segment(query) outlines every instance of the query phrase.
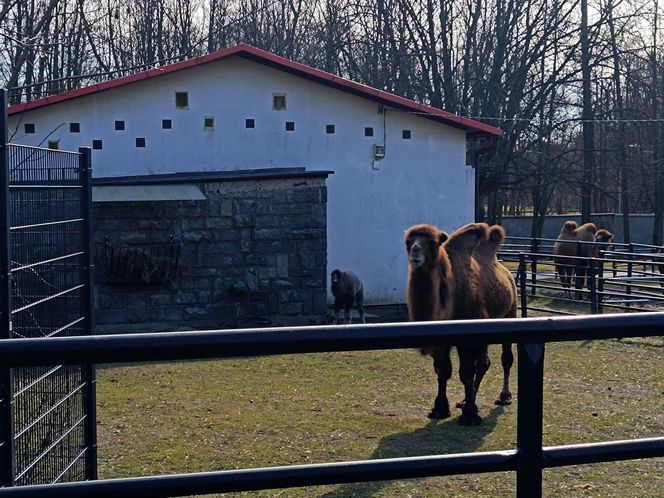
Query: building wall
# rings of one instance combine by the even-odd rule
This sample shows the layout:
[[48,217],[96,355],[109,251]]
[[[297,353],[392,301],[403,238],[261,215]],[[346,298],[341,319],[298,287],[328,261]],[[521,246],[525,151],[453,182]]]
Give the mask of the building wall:
[[[145,330],[170,330],[189,327],[224,328],[251,323],[257,317],[268,317],[273,325],[321,322],[326,315],[326,188],[324,178],[303,178],[206,183],[198,185],[207,199],[201,201],[95,202],[95,235],[96,285],[95,294],[96,324],[99,333]],[[169,242],[170,235],[181,247],[177,277],[167,286],[150,286],[109,284],[107,242],[113,246]],[[249,290],[248,294],[235,297],[230,288],[237,281],[245,282]]]
[[[448,232],[474,219],[474,171],[465,165],[466,132],[416,115],[389,109],[382,113],[377,103],[239,57],[235,57],[39,109],[9,119],[18,132],[11,138],[14,142],[46,145],[48,140],[60,140],[60,149],[76,149],[102,139],[102,150],[92,150],[95,177],[197,171],[208,171],[282,167],[305,167],[309,170],[331,170],[335,172],[329,180],[328,240],[329,258],[328,274],[335,267],[354,271],[364,279],[367,303],[404,302],[407,263],[401,234],[414,223],[435,223]],[[287,94],[287,110],[272,111],[273,93]],[[175,109],[176,91],[188,91],[189,105],[186,110]],[[386,155],[382,161],[373,162],[373,144],[385,143]],[[36,134],[24,135],[23,126],[27,122],[36,123]],[[213,131],[203,130],[206,115],[216,120]],[[125,131],[114,131],[114,120],[125,120]],[[80,122],[80,133],[69,133],[70,121]],[[173,129],[162,129],[162,119],[171,119]],[[145,148],[135,147],[135,138],[145,138]],[[255,128],[245,128],[245,119],[255,119]],[[294,122],[295,131],[286,131],[286,122]],[[335,134],[326,133],[326,125],[335,125]],[[410,130],[411,139],[403,139],[403,130]],[[371,137],[365,136],[365,127],[374,129]]]

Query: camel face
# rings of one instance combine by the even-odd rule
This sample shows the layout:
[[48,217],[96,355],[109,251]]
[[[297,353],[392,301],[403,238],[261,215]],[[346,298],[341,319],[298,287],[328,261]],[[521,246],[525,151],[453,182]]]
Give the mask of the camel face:
[[439,247],[447,238],[448,235],[431,225],[417,225],[407,230],[405,234],[405,242],[409,263],[413,269],[419,269],[424,265],[431,266],[437,261],[438,257]]

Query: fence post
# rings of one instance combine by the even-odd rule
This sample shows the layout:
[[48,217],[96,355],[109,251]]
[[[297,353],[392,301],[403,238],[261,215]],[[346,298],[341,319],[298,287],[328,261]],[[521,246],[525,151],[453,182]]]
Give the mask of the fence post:
[[[10,339],[12,327],[11,310],[11,300],[10,230],[9,159],[7,139],[7,95],[6,90],[0,89],[0,143],[0,340]],[[0,488],[13,486],[15,464],[14,459],[12,399],[12,372],[11,368],[0,365]]]
[[600,251],[600,255],[598,260],[597,275],[597,314],[603,314],[603,303],[604,281],[604,255],[603,251]]
[[518,384],[519,400],[517,406],[517,443],[518,453],[516,498],[542,498],[542,480],[543,458],[542,448],[543,386],[544,343],[538,344],[520,344],[518,348]]
[[[633,274],[633,245],[631,242],[628,246],[629,255],[628,258],[627,279],[626,290],[626,294],[631,294],[632,289],[630,283],[631,285],[631,281]],[[631,306],[631,302],[627,301],[627,306]]]
[[538,238],[534,238],[531,245],[532,246],[531,275],[531,295],[535,296],[536,292],[537,268],[537,257],[536,255],[539,249],[539,242]]
[[[79,150],[79,173],[82,187],[80,200],[81,216],[84,220],[82,226],[82,239],[84,256],[83,281],[85,285],[85,290],[82,294],[82,313],[85,317],[84,334],[89,336],[94,335],[94,305],[93,301],[94,281],[94,261],[92,183],[91,148],[82,146]],[[87,452],[85,460],[86,464],[86,480],[96,480],[98,476],[97,467],[96,396],[95,364],[83,364],[82,369],[82,378],[85,383],[83,390],[83,407],[85,415],[84,428],[84,435]]]
[[524,253],[519,253],[519,268],[517,273],[519,285],[520,298],[521,304],[521,317],[527,317],[527,301],[526,262]]
[[590,296],[591,314],[598,314],[598,302],[596,285],[595,276],[595,258],[589,258],[588,265],[588,285],[590,292]]

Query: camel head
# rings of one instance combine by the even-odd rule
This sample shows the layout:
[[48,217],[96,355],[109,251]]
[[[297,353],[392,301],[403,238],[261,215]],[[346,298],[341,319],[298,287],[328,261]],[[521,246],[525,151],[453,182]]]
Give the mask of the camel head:
[[433,225],[423,224],[419,224],[408,228],[405,232],[405,242],[408,255],[409,263],[413,269],[417,269],[423,266],[432,267],[438,261],[439,253],[439,249],[442,243],[448,239],[448,235]]
[[611,245],[615,236],[612,233],[605,229],[599,229],[595,234],[595,242],[600,244],[598,249],[605,250],[611,250]]

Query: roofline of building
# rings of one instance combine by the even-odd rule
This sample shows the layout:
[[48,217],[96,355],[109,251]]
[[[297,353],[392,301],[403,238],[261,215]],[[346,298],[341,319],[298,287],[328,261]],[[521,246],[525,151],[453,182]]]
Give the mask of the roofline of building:
[[432,107],[365,85],[311,67],[245,44],[240,45],[213,52],[209,54],[138,73],[24,103],[13,105],[8,108],[8,114],[12,115],[116,88],[172,73],[237,55],[256,62],[284,71],[366,98],[449,125],[462,129],[472,135],[502,136],[502,129]]
[[96,187],[106,186],[151,185],[194,183],[224,182],[269,179],[314,178],[326,178],[335,172],[328,170],[308,171],[300,166],[292,168],[271,168],[233,171],[189,172],[184,172],[168,174],[157,174],[125,176],[93,178],[92,185]]

